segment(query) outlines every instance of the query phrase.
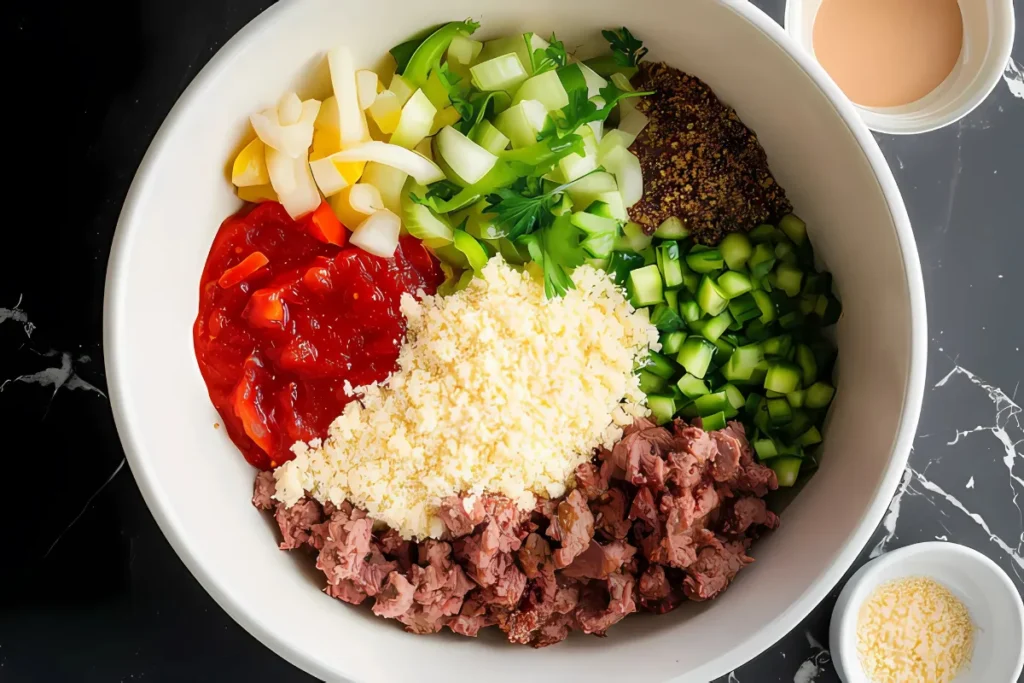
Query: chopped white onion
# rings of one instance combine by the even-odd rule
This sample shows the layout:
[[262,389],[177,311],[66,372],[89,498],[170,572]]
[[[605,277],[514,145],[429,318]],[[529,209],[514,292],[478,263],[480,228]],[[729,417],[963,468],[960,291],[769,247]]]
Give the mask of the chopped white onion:
[[359,144],[369,139],[369,133],[363,111],[360,105],[355,68],[351,52],[345,47],[338,47],[328,53],[328,61],[334,93],[337,102],[341,144],[342,148]]
[[641,165],[639,159],[624,147],[613,147],[605,156],[602,162],[606,169],[615,175],[618,188],[626,207],[632,206],[640,200],[643,194],[643,179]]
[[[259,138],[266,145],[292,158],[297,158],[306,154],[312,141],[314,126],[321,106],[319,101],[311,99],[301,102],[299,118],[290,124],[282,124],[280,109],[272,108],[251,115],[250,120],[254,130]],[[285,113],[290,117],[294,115],[294,102],[287,95],[281,100],[286,109]]]
[[445,178],[443,171],[432,161],[414,151],[395,145],[378,141],[370,141],[358,146],[347,149],[330,156],[337,161],[374,161],[398,169],[410,175],[419,183],[423,185],[428,185]]
[[364,111],[372,105],[377,95],[378,77],[375,72],[368,70],[360,70],[356,72],[357,91],[360,107]]
[[648,124],[648,117],[637,109],[635,109],[627,115],[623,116],[618,127],[621,132],[632,135],[634,139],[639,136],[642,131]]
[[387,209],[383,209],[372,214],[354,230],[350,239],[350,243],[373,255],[385,258],[393,257],[397,248],[401,226],[401,221],[399,217]]
[[284,126],[289,126],[298,122],[302,115],[302,102],[295,92],[286,92],[280,99],[277,106],[279,123]]
[[322,130],[332,132],[336,134],[340,131],[339,120],[339,112],[336,97],[332,96],[323,101],[314,125],[316,130]]
[[311,173],[307,153],[303,154],[297,158],[292,158],[283,152],[270,147],[266,151],[266,162],[271,184],[281,203],[293,220],[316,209],[321,204],[321,197]]
[[361,184],[371,185],[379,190],[384,206],[393,212],[400,215],[402,210],[402,192],[408,178],[408,174],[398,169],[375,162],[369,162],[366,166],[361,179]]
[[314,179],[322,194],[326,197],[330,197],[347,187],[349,183],[330,157],[326,157],[310,162],[309,166]]
[[367,183],[358,183],[352,186],[349,196],[349,202],[351,207],[356,211],[366,215],[370,215],[385,208],[380,191],[374,186]]

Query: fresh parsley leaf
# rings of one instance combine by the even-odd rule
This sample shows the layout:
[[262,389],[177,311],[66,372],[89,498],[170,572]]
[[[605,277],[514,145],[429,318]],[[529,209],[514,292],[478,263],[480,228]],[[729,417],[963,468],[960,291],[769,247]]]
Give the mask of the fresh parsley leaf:
[[561,41],[557,40],[556,36],[553,32],[549,40],[549,47],[532,50],[532,33],[526,33],[524,36],[529,54],[534,75],[538,75],[545,72],[555,70],[566,65],[568,58],[564,45]]
[[544,279],[545,295],[548,299],[564,296],[568,290],[576,288],[570,276],[571,271],[586,261],[586,253],[580,245],[581,232],[573,225],[568,215],[563,215],[553,219],[552,223],[536,232],[521,236],[517,241],[518,245],[525,246],[532,260],[541,266]]
[[644,58],[649,51],[639,39],[635,38],[626,27],[622,27],[620,31],[605,30],[601,33],[610,44],[616,63],[626,67],[636,67]]
[[491,113],[505,109],[512,103],[508,93],[502,91],[488,92],[470,92],[458,106],[452,98],[453,106],[457,107],[461,117],[460,121],[454,126],[462,133],[469,135],[472,128]]
[[604,105],[599,108],[595,102],[588,98],[589,92],[580,72],[578,82],[572,72],[574,67],[578,73],[578,66],[572,65],[559,72],[569,98],[569,104],[556,112],[552,112],[542,132],[542,137],[556,136],[561,137],[574,133],[583,125],[593,122],[606,120],[618,103],[627,98],[651,95],[654,91],[624,91],[610,82],[600,90],[600,96],[604,101]]
[[543,179],[537,176],[522,178],[510,187],[497,190],[488,197],[488,212],[496,214],[496,222],[504,231],[506,236],[513,240],[552,224],[556,218],[553,213],[553,208],[561,201],[563,192],[590,173],[581,177],[547,191],[543,191]]

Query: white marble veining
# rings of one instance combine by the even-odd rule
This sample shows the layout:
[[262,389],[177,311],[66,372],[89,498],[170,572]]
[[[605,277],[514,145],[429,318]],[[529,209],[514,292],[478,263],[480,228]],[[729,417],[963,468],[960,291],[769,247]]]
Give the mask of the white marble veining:
[[1004,81],[1012,94],[1017,98],[1024,99],[1024,68],[1011,57],[1004,71],[1003,77]]
[[51,350],[38,354],[49,359],[60,356],[60,364],[34,373],[21,375],[13,378],[4,380],[0,385],[0,392],[4,391],[10,383],[35,384],[46,387],[52,387],[51,401],[60,389],[75,390],[81,390],[93,392],[105,398],[106,394],[99,388],[80,377],[75,370],[75,364],[85,364],[91,362],[90,356],[84,355],[73,357],[70,352],[62,352]]
[[20,308],[22,302],[23,296],[19,295],[18,301],[13,308],[0,308],[0,323],[10,320],[21,324],[26,337],[30,338],[35,329],[35,325],[30,321],[26,312]]
[[807,630],[805,636],[812,653],[800,666],[793,677],[793,683],[814,683],[824,672],[831,661],[831,653]]

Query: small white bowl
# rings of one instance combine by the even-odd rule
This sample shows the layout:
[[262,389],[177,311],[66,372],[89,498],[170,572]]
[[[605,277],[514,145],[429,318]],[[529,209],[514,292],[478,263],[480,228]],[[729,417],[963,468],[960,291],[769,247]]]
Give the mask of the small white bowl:
[[840,679],[845,683],[872,683],[864,673],[859,660],[856,633],[860,608],[878,586],[890,580],[913,576],[929,577],[949,589],[968,609],[975,627],[973,655],[970,664],[955,678],[955,683],[1012,683],[1018,680],[1024,664],[1024,603],[1010,578],[990,559],[968,547],[946,542],[926,542],[899,549],[868,563],[853,575],[842,591],[833,612],[830,629],[830,652]]
[[[896,107],[869,107],[855,106],[867,126],[874,131],[892,134],[915,134],[928,132],[958,121],[980,105],[1000,81],[1014,43],[1015,22],[1013,0],[959,0],[963,23],[963,46],[956,64],[945,80],[933,91],[915,102]],[[788,0],[785,13],[784,26],[789,35],[813,56],[813,24],[823,0]]]

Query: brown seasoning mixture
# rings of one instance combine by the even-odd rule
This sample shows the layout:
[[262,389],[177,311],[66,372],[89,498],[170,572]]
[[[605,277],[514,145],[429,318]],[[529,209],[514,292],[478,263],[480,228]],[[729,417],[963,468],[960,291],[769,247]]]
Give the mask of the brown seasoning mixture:
[[734,110],[721,102],[702,80],[662,63],[644,63],[633,82],[639,90],[655,90],[654,94],[637,101],[637,108],[649,118],[649,122],[630,149],[640,160],[644,178],[644,196],[630,211],[630,217],[650,234],[666,219],[676,215],[688,227],[695,242],[713,245],[729,232],[748,231],[760,224],[774,222],[793,210],[783,188],[776,183],[768,167],[766,155],[755,134],[742,123]]

